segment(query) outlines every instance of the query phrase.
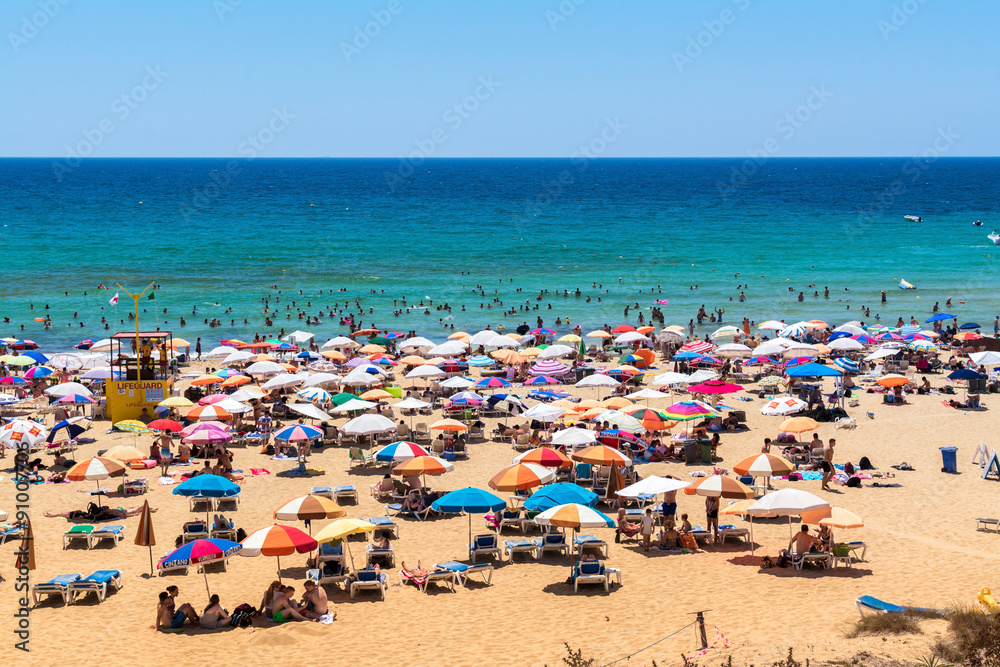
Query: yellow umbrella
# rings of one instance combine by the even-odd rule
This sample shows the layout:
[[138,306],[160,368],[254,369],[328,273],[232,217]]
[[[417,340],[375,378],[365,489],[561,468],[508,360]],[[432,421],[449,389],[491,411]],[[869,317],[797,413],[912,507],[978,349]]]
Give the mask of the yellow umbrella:
[[539,348],[533,347],[521,349],[520,353],[522,356],[531,358],[536,357],[543,351]]
[[196,404],[182,396],[172,396],[157,404],[158,406],[169,407],[190,407]]
[[359,349],[358,352],[362,354],[369,354],[384,353],[388,350],[386,348],[376,344],[367,344]]
[[318,544],[320,544],[342,540],[345,547],[351,560],[352,570],[354,566],[353,556],[350,551],[349,544],[346,538],[350,535],[356,534],[373,532],[377,527],[369,522],[358,519],[354,519],[343,518],[335,521],[323,528],[314,538]]
[[471,335],[466,332],[462,331],[458,331],[448,336],[448,339],[457,339],[466,338]]
[[821,425],[816,420],[806,417],[795,417],[786,420],[780,425],[779,430],[788,433],[800,433],[817,429]]
[[574,334],[566,334],[558,339],[558,343],[559,342],[579,343],[581,341],[581,337]]
[[184,347],[188,347],[192,344],[185,339],[181,338],[173,338],[172,341],[173,347],[178,348]]
[[118,445],[104,452],[103,457],[118,461],[127,462],[144,459],[147,456],[137,449],[131,446]]
[[373,389],[363,393],[360,397],[363,399],[368,400],[388,399],[394,397],[390,393],[382,389]]
[[859,528],[864,526],[864,521],[857,515],[845,509],[837,507],[830,507],[804,512],[800,515],[802,523],[814,525],[825,525],[837,528]]
[[593,338],[600,338],[604,339],[608,338],[612,338],[611,334],[602,330],[596,330],[586,334],[586,337]]
[[346,360],[346,356],[342,353],[338,351],[334,350],[329,350],[327,351],[323,351],[319,354],[324,357],[331,360],[341,361]]

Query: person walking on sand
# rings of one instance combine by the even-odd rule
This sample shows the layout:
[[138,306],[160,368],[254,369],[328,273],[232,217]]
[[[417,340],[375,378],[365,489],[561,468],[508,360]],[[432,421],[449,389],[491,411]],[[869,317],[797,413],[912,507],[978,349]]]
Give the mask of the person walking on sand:
[[719,498],[710,496],[705,500],[706,513],[706,517],[708,528],[713,534],[713,542],[717,544],[719,540],[718,518],[719,514]]
[[823,452],[823,460],[821,464],[823,474],[821,490],[830,491],[829,482],[833,475],[833,462],[834,450],[836,443],[835,439],[831,438]]

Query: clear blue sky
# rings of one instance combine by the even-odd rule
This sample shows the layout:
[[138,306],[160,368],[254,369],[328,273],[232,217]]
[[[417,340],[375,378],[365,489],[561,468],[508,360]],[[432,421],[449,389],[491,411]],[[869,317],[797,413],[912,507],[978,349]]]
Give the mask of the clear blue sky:
[[[930,148],[939,130],[953,132],[947,155],[1000,155],[1000,41],[1000,3],[983,0],[824,0],[655,0],[462,0],[325,1],[207,0],[151,1],[5,0],[0,7],[0,72],[4,103],[0,105],[0,156],[62,156],[89,136],[95,156],[238,156],[249,134],[264,140],[259,156],[400,157],[418,149],[435,156],[568,156],[605,134],[602,156],[741,156],[767,146],[773,156],[911,156]],[[379,11],[386,26],[369,25],[375,37],[355,43],[355,32],[374,20]],[[273,118],[275,108],[294,117]],[[801,120],[781,122],[798,111]]]

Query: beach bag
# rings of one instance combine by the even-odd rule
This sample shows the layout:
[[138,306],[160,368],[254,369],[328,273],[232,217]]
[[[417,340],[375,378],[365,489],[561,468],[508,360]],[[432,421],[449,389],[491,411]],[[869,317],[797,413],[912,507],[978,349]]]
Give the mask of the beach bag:
[[681,534],[680,537],[680,541],[682,548],[693,550],[697,550],[697,542],[694,536],[689,534]]
[[855,476],[847,480],[846,486],[853,488],[858,488],[862,486],[860,478]]
[[844,471],[847,475],[853,475],[855,471],[854,465],[850,462],[849,462],[845,464]]
[[251,626],[253,622],[253,618],[257,615],[257,610],[248,604],[245,603],[238,606],[233,612],[231,616],[231,625],[234,627],[246,628]]
[[760,569],[769,569],[774,567],[774,563],[772,561],[769,556],[764,556],[760,562]]
[[242,542],[247,536],[247,534],[243,528],[238,528],[236,534],[237,540],[235,541],[239,542]]
[[862,470],[870,470],[875,468],[871,463],[868,457],[862,457],[859,462],[859,466],[858,467]]
[[788,481],[802,481],[803,479],[802,475],[801,474],[796,472],[792,472],[787,477]]
[[614,542],[616,543],[620,543],[621,541],[621,531],[616,529],[615,533],[615,537]]
[[787,550],[781,550],[779,553],[779,557],[776,566],[782,568],[786,567],[791,563],[791,558]]

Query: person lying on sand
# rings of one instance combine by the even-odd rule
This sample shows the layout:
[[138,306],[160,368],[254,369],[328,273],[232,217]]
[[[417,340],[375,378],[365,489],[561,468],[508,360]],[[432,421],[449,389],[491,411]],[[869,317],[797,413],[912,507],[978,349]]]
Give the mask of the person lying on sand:
[[[99,508],[100,512],[108,516],[108,518],[124,518],[138,516],[142,511],[142,505],[125,508],[117,508],[107,507]],[[43,515],[49,518],[57,518],[76,519],[91,518],[97,512],[91,512],[89,507],[88,510],[76,510],[64,512],[44,512]],[[150,512],[157,512],[157,508],[150,507]]]

